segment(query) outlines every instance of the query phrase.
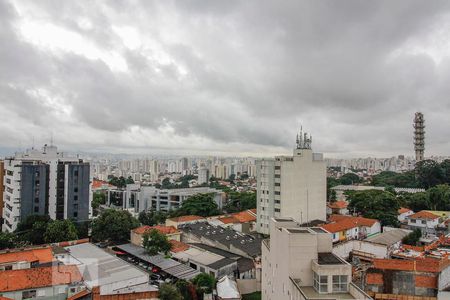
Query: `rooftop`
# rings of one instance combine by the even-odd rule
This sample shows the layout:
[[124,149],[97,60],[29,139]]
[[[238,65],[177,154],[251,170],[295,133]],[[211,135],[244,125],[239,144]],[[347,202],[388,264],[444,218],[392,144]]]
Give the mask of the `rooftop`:
[[349,293],[337,293],[323,294],[319,293],[311,286],[301,286],[301,283],[302,284],[300,279],[296,279],[290,278],[294,285],[301,294],[303,295],[305,299],[325,299],[329,300],[346,299],[357,299],[354,297]]
[[65,249],[69,251],[70,255],[71,256],[64,261],[65,264],[76,264],[85,281],[86,285],[90,288],[97,286],[108,285],[114,282],[117,288],[128,286],[130,281],[135,285],[148,282],[148,274],[133,265],[127,263],[121,259],[108,253],[102,249],[90,243],[81,244],[67,247]]
[[170,220],[174,222],[186,222],[197,221],[204,220],[205,218],[200,216],[194,215],[185,215],[187,216],[183,216],[171,218],[167,219]]
[[67,284],[75,283],[81,281],[82,277],[77,267],[73,265],[57,265],[59,266],[42,267],[26,269],[5,271],[0,272],[0,292],[4,292],[21,290]]
[[199,222],[194,224],[187,224],[179,226],[179,229],[184,232],[207,239],[213,242],[219,243],[231,250],[234,247],[252,257],[256,257],[261,255],[261,248],[262,238],[239,232],[230,228],[223,228],[219,226],[210,225],[208,222]]
[[367,238],[366,241],[373,243],[389,246],[393,245],[400,241],[407,235],[412,231],[401,229],[395,229],[390,231],[389,231],[378,234],[378,235]]
[[333,265],[344,264],[346,263],[332,253],[326,252],[322,253],[318,253],[318,264],[321,265]]
[[134,229],[133,228],[133,232],[137,234],[143,234],[152,230],[156,230],[161,233],[166,235],[169,234],[174,234],[178,232],[178,231],[175,227],[171,226],[164,226],[162,225],[150,226],[145,225]]
[[144,248],[129,243],[122,245],[116,247],[124,252],[125,252],[161,269],[164,272],[170,275],[180,279],[190,279],[194,277],[200,273],[196,270],[186,265],[169,258],[165,258],[164,256],[159,254],[152,256],[147,253]]
[[11,252],[4,252],[0,253],[0,264],[18,262],[31,262],[48,263],[53,261],[53,255],[52,250],[49,246],[45,248],[33,249],[16,249]]
[[329,208],[336,209],[340,209],[347,208],[348,204],[348,202],[344,201],[337,201],[333,202],[330,202],[328,205]]
[[418,219],[433,220],[439,218],[439,216],[430,212],[426,211],[420,211],[416,213],[409,216],[408,218],[413,219]]
[[379,220],[360,217],[345,216],[339,215],[332,215],[329,220],[333,223],[331,223],[320,226],[324,229],[331,233],[341,232],[342,231],[361,226],[371,227]]

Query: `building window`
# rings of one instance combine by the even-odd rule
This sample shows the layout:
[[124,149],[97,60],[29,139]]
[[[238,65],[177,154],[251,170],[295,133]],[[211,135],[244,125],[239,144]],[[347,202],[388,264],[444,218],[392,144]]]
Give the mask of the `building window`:
[[280,204],[281,201],[279,200],[274,200],[275,204]]
[[275,170],[280,170],[281,168],[281,166],[275,166]]
[[37,206],[34,207],[34,212],[37,213],[39,212],[39,207]]
[[276,195],[280,195],[280,192],[279,191],[275,191],[274,194]]
[[22,294],[22,299],[26,299],[35,298],[36,296],[36,290],[31,290],[27,291],[23,291]]
[[78,192],[78,188],[76,186],[74,189],[74,193],[77,193]]
[[35,203],[39,203],[39,198],[35,198],[34,201]]
[[426,221],[425,220],[421,220],[422,225],[423,224],[426,224]]
[[326,276],[319,276],[317,273],[313,272],[314,278],[314,288],[320,293],[327,293],[328,291],[328,277]]
[[280,212],[280,209],[276,208],[273,210],[276,212]]
[[74,176],[78,176],[78,170],[75,170],[74,172]]
[[347,292],[347,290],[348,276],[344,275],[334,275],[332,276],[333,284],[333,292]]
[[280,183],[274,183],[275,186],[280,186]]
[[74,212],[73,215],[74,218],[77,218],[78,216],[78,212]]
[[410,219],[411,223],[416,223],[416,220],[414,219]]
[[74,195],[74,201],[77,201],[78,199],[78,195]]
[[280,178],[282,176],[279,174],[275,174],[274,177],[276,178]]

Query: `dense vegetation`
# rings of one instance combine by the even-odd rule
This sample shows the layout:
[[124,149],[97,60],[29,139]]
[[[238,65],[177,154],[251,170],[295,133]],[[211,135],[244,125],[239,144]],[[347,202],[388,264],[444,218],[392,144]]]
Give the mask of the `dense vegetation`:
[[149,255],[157,255],[157,254],[162,252],[162,253],[166,254],[170,251],[171,247],[171,245],[166,235],[165,235],[154,229],[149,232],[146,232],[143,237],[144,238],[143,242],[143,246],[146,250]]
[[99,217],[94,220],[92,224],[92,236],[93,240],[98,241],[104,241],[121,242],[129,240],[130,230],[135,228],[139,226],[138,220],[131,215],[128,211],[109,209],[102,212]]
[[17,230],[13,233],[0,232],[0,250],[2,249],[20,247],[31,245],[38,245],[50,243],[55,243],[63,241],[74,240],[81,238],[87,237],[87,230],[84,223],[75,224],[70,220],[52,220],[47,216],[31,215],[18,224]]
[[397,210],[401,207],[407,207],[415,211],[426,210],[435,210],[450,211],[450,186],[446,184],[441,184],[428,189],[424,192],[416,193],[400,193],[396,194],[392,189],[386,189],[386,191],[373,190],[361,191],[355,191],[347,192],[347,199],[349,202],[349,211],[357,213],[365,217],[379,219],[383,225],[387,225],[396,226],[397,222]]
[[108,180],[109,182],[109,184],[113,185],[119,188],[122,188],[126,187],[127,184],[133,184],[134,182],[130,175],[128,178],[124,178],[123,176],[118,177],[114,176],[109,176]]
[[402,243],[405,244],[413,246],[417,246],[418,243],[422,235],[422,233],[420,229],[415,229],[415,230],[406,236],[402,239]]

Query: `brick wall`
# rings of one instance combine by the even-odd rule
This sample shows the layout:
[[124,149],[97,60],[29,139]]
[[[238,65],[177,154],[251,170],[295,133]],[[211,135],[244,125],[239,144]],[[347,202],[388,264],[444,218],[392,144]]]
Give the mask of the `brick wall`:
[[366,283],[369,284],[378,285],[382,285],[383,283],[383,274],[379,273],[368,273],[366,276]]
[[416,275],[415,278],[415,284],[417,287],[432,288],[437,288],[437,277],[435,276],[430,276]]

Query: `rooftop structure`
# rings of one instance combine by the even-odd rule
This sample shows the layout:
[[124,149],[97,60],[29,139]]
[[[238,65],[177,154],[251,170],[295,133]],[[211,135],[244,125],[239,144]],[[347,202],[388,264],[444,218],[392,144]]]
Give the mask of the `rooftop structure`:
[[199,223],[180,225],[179,229],[183,232],[182,237],[182,241],[188,243],[205,243],[221,249],[241,255],[246,257],[253,258],[259,257],[261,253],[261,245],[262,239],[258,237],[242,233],[230,228],[223,228],[219,226],[211,225],[206,222],[197,222]]
[[82,277],[77,267],[73,265],[61,265],[55,266],[34,268],[18,270],[0,271],[0,293],[6,296],[9,296],[8,292],[14,292],[33,289],[56,286],[60,286],[78,284],[82,281]]
[[262,249],[262,298],[268,300],[343,299],[371,299],[351,282],[352,268],[349,263],[332,253],[332,239],[331,234],[320,228],[301,227],[293,218],[272,218],[270,226],[270,240],[266,240],[263,244]]
[[424,117],[422,113],[420,112],[416,112],[415,115],[413,127],[414,127],[414,146],[416,162],[418,162],[424,159],[425,141],[425,132]]
[[167,258],[160,254],[152,256],[147,253],[144,248],[135,245],[130,243],[117,246],[117,248],[126,253],[152,266],[155,266],[165,273],[178,279],[184,279],[188,280],[194,277],[200,273],[200,272],[194,269],[189,266],[169,258]]
[[76,265],[83,277],[85,283],[89,289],[96,287],[100,287],[100,295],[118,294],[120,290],[127,290],[127,293],[131,293],[134,288],[138,291],[155,291],[156,289],[148,284],[149,280],[149,274],[115,256],[112,255],[92,244],[87,243],[65,247],[68,252],[66,256],[59,258],[61,262],[67,265]]

